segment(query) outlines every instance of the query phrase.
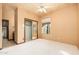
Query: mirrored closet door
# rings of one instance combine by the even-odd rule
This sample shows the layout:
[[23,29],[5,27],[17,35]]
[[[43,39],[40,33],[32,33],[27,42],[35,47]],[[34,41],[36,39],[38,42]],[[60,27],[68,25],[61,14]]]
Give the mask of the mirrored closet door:
[[25,42],[28,41],[35,39],[39,38],[38,37],[38,25],[37,21],[32,20],[28,19],[25,19],[24,24],[24,40]]
[[38,33],[37,32],[38,28],[37,30],[37,25],[38,25],[36,21],[32,21],[32,39],[37,39],[38,34],[37,36]]

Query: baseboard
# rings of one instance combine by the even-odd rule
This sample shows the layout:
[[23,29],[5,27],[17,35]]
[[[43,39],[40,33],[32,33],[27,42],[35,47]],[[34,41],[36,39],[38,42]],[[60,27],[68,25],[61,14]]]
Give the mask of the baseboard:
[[15,43],[18,45],[26,42],[22,42],[20,43]]
[[14,40],[12,39],[8,39],[8,41]]
[[0,48],[1,51],[3,49],[1,48]]
[[20,44],[25,43],[25,42],[26,41],[19,43],[12,39],[8,40],[10,41],[13,40],[15,44],[18,44],[16,45]]
[[14,42],[17,46],[18,43],[15,41]]

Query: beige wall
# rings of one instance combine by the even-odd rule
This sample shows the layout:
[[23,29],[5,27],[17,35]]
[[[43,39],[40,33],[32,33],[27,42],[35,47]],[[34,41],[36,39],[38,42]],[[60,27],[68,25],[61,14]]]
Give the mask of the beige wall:
[[78,41],[77,45],[79,48],[79,4],[77,4],[78,11],[77,9],[78,14],[77,12],[78,18],[77,22],[78,26],[78,30],[77,35],[78,33],[77,37],[78,35]]
[[47,34],[42,34],[42,36],[41,37],[49,40],[53,40],[66,43],[72,44],[76,45],[77,43],[77,6],[75,3],[74,5],[70,5],[62,8],[63,9],[59,9],[50,14],[48,14],[42,18],[49,17],[53,18],[52,19],[51,24],[51,30],[50,34],[45,35]]
[[35,15],[29,12],[22,8],[18,7],[16,11],[17,12],[17,16],[16,20],[17,24],[16,23],[17,28],[16,32],[17,30],[16,36],[17,38],[16,39],[17,43],[21,43],[24,42],[24,18],[32,19],[33,20],[37,20],[38,22],[38,17]]
[[0,48],[2,48],[2,4],[0,4]]
[[14,23],[15,19],[15,9],[12,7],[8,5],[4,4],[3,3],[3,8],[2,19],[10,20],[9,21],[9,39],[13,39],[12,36],[14,30],[14,26],[15,22]]
[[42,37],[41,32],[42,28],[41,30],[41,18],[39,16],[39,18],[38,21],[39,19],[38,24],[38,38],[41,38]]

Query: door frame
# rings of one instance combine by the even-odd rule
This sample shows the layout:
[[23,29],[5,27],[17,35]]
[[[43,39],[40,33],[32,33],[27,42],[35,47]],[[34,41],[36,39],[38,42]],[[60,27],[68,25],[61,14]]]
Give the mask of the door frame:
[[[5,19],[2,19],[2,27],[7,27],[7,38],[5,38],[9,40],[9,20]],[[7,26],[3,26],[3,21],[7,22],[8,23]],[[3,38],[3,37],[2,36],[2,38]]]
[[28,21],[32,21],[37,22],[37,39],[38,37],[38,21],[26,18],[24,18],[24,42],[26,42],[25,37],[25,22]]

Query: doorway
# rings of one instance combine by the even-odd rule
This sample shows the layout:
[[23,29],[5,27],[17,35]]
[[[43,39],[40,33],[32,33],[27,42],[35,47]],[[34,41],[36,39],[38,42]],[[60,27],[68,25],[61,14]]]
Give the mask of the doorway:
[[9,41],[9,21],[7,20],[2,20],[2,33],[3,39],[8,39]]
[[37,21],[36,21],[29,19],[25,18],[24,25],[24,39],[25,43],[27,41],[33,40],[38,38],[38,32],[37,29],[38,31],[38,26],[36,25],[38,25]]
[[5,19],[2,19],[2,36],[3,38],[2,43],[2,47],[5,48],[16,45],[14,41],[13,40],[9,40],[9,20]]

